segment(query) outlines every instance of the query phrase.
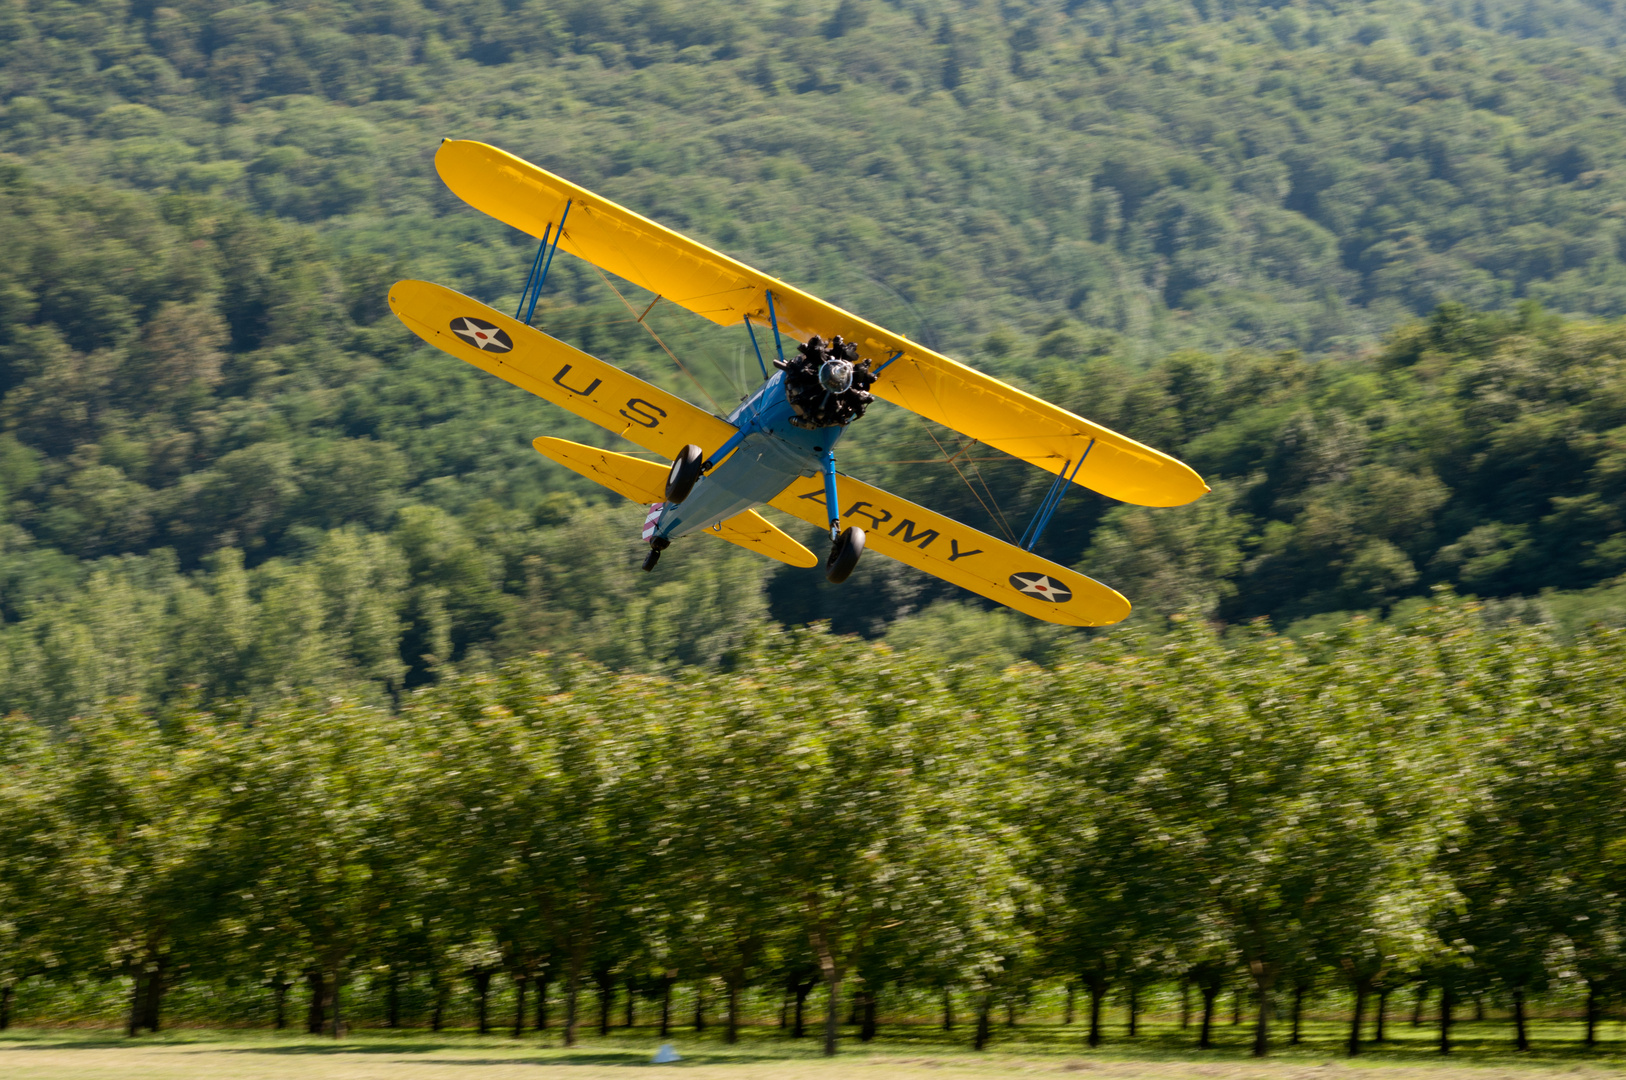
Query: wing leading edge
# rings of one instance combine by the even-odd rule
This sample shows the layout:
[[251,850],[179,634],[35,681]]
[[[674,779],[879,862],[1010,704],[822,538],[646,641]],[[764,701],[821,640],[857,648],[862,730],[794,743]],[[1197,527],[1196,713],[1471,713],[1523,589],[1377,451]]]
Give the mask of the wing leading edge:
[[799,337],[840,334],[880,360],[896,356],[872,390],[878,396],[990,446],[1123,502],[1152,506],[1184,505],[1209,490],[1197,473],[1178,460],[948,358],[718,252],[500,149],[476,141],[446,140],[436,154],[436,167],[449,188],[474,208],[539,238],[565,222],[560,247],[718,324],[731,327],[747,317],[766,323],[769,292],[779,324]]

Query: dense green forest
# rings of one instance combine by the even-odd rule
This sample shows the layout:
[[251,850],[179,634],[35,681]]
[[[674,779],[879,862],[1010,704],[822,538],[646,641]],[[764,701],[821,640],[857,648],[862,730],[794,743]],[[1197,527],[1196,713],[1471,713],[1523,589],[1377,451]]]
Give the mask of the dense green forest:
[[[447,671],[547,647],[646,672],[719,660],[759,625],[829,619],[836,628],[998,663],[1053,657],[1067,636],[985,607],[877,557],[846,588],[694,540],[647,578],[635,572],[638,512],[535,456],[527,440],[541,433],[603,438],[562,413],[419,346],[382,306],[387,283],[404,275],[440,280],[502,306],[515,302],[532,242],[461,205],[434,177],[430,155],[444,134],[491,140],[769,270],[1193,462],[1216,492],[1182,511],[1140,511],[1077,494],[1065,503],[1040,550],[1120,588],[1151,618],[1188,608],[1233,625],[1258,616],[1304,630],[1423,598],[1436,583],[1497,600],[1496,614],[1575,626],[1626,610],[1613,585],[1626,566],[1620,327],[1626,308],[1623,14],[1610,3],[1007,4],[850,0],[833,3],[35,3],[7,0],[0,17],[0,590],[0,705],[56,722],[120,694],[144,701],[274,699],[319,685],[388,700]],[[699,376],[689,384],[586,265],[562,257],[538,317],[552,332],[697,399],[728,403],[751,387],[748,342],[661,307],[648,320]],[[853,431],[846,467],[996,533],[1021,532],[1045,478],[1010,461],[979,461],[972,491],[940,459],[960,441],[886,406]]]
[[[1182,620],[1156,649],[1125,635],[1076,642],[1056,664],[991,670],[812,630],[754,632],[723,671],[691,670],[678,679],[616,673],[581,660],[523,656],[484,674],[450,674],[394,711],[333,699],[258,711],[118,708],[66,721],[56,737],[17,716],[0,723],[0,993],[22,1023],[92,1019],[156,1031],[172,1019],[164,1004],[190,991],[189,1022],[441,1027],[455,997],[479,1026],[533,1027],[536,1005],[571,1045],[579,1027],[622,1024],[622,1001],[668,1033],[675,984],[733,1042],[748,994],[764,1021],[785,1002],[792,1036],[823,1027],[831,1044],[851,1011],[865,1039],[890,1017],[951,1006],[980,1049],[993,1016],[1021,1015],[1040,990],[1072,984],[1089,1046],[1108,1038],[1101,1007],[1187,993],[1190,1047],[1214,1042],[1217,1007],[1237,992],[1253,1022],[1256,1054],[1299,1039],[1306,1006],[1348,1008],[1349,1053],[1370,1045],[1373,1017],[1428,1003],[1444,1051],[1473,1001],[1511,1015],[1502,1047],[1525,1049],[1529,1009],[1567,1007],[1588,1047],[1626,998],[1626,815],[1619,680],[1626,630],[1591,631],[1565,645],[1537,626],[1489,627],[1472,604],[1447,597],[1398,621],[1355,620],[1301,644],[1259,626],[1226,641],[1200,619]],[[87,1017],[75,1003],[121,998]]]

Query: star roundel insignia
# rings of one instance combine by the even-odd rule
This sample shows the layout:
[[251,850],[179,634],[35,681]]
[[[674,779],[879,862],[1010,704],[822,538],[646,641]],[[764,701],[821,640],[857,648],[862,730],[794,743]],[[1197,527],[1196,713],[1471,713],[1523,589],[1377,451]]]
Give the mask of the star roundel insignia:
[[1069,588],[1041,573],[1018,573],[1010,576],[1009,582],[1012,587],[1020,592],[1050,603],[1063,603],[1070,600],[1073,594]]
[[450,329],[465,341],[485,351],[499,353],[505,353],[512,350],[513,342],[507,333],[488,321],[472,317],[462,317],[451,320]]

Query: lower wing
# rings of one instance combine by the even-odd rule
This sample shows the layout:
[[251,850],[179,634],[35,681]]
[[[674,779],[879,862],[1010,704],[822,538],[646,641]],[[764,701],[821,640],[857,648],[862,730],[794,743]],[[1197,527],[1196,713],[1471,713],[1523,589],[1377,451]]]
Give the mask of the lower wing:
[[[663,501],[668,468],[657,463],[556,438],[540,437],[532,443],[539,453],[636,502],[650,504]],[[811,568],[820,562],[813,553],[755,512],[747,510],[705,531],[729,542],[794,566]]]
[[391,286],[388,301],[393,312],[421,338],[452,355],[535,394],[664,457],[675,458],[685,444],[694,443],[711,450],[724,444],[737,428],[678,397],[447,287],[410,279]]
[[[865,529],[865,547],[1036,618],[1063,625],[1100,626],[1119,622],[1131,612],[1130,602],[1114,590],[1086,576],[843,474],[838,485],[844,504],[839,515],[843,523]],[[822,477],[798,478],[769,505],[823,528],[828,522]]]

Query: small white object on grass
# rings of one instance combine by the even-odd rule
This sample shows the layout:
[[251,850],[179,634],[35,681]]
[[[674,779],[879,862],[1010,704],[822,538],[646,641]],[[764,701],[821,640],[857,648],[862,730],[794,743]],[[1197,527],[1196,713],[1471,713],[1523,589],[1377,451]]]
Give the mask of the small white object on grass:
[[677,1054],[670,1043],[665,1043],[660,1046],[652,1059],[652,1063],[673,1063],[682,1060],[681,1056]]

